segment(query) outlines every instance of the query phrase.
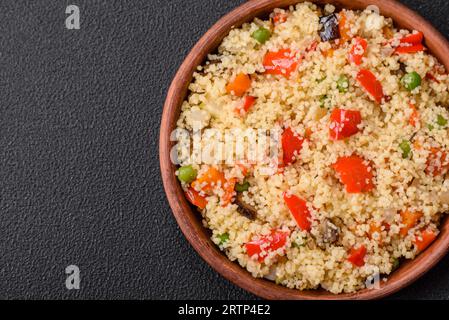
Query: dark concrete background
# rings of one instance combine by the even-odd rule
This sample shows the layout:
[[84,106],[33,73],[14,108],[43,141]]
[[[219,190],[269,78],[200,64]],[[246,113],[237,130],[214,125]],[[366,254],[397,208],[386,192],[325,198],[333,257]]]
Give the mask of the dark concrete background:
[[[183,237],[170,211],[163,191],[158,162],[158,133],[163,101],[171,79],[186,54],[203,33],[221,16],[240,4],[243,0],[196,0],[102,1],[98,0],[34,1],[2,0],[0,4],[0,298],[134,298],[167,299],[249,299],[256,298],[229,283],[202,261]],[[392,297],[402,299],[449,299],[449,256],[435,268],[415,284]],[[446,17],[449,12],[449,1],[404,1],[430,20],[444,35],[449,36],[449,27]],[[81,273],[81,291],[68,291],[65,287],[65,267],[71,264],[79,266]],[[77,4],[81,10],[81,30],[65,30],[65,9],[68,4]]]

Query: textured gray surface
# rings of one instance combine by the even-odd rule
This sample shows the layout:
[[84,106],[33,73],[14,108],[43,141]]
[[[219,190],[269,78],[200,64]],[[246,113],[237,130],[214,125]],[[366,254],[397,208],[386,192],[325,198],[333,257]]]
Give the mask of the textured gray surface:
[[[225,281],[199,258],[183,237],[172,215],[163,192],[158,163],[158,131],[162,106],[167,88],[179,64],[196,41],[218,18],[238,5],[242,0],[190,0],[108,1],[89,0],[65,1],[32,1],[2,0],[0,6],[0,298],[70,298],[251,299],[255,297]],[[392,298],[449,298],[449,256],[434,269],[415,284],[397,294]],[[449,26],[446,21],[449,5],[446,1],[416,1],[404,1],[434,23],[445,35],[449,35]],[[65,8],[71,2],[81,7],[81,30],[71,31],[64,29]],[[65,266],[76,263],[81,269],[81,291],[65,290]]]

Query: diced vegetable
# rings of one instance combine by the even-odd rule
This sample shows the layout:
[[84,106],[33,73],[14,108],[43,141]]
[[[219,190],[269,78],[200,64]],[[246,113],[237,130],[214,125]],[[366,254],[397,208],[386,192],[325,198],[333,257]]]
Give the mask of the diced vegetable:
[[402,157],[405,159],[407,159],[409,156],[411,152],[411,148],[410,144],[408,140],[403,140],[399,145],[400,148],[402,152]]
[[[371,240],[376,239],[377,239],[378,243],[381,244],[382,244],[382,234],[381,236],[382,229],[382,225],[373,221],[373,222],[370,223],[369,233],[369,237]],[[375,237],[375,234],[377,234],[377,237]]]
[[421,231],[420,231],[418,235],[415,237],[414,244],[416,245],[418,252],[421,252],[425,250],[437,237],[437,236],[436,232],[430,229],[426,229]]
[[448,120],[443,117],[442,115],[438,115],[437,118],[437,124],[442,127],[445,127],[447,125],[448,121]]
[[420,118],[419,113],[416,107],[413,103],[409,103],[409,106],[412,110],[412,114],[410,115],[409,122],[410,125],[416,127],[420,122]]
[[341,140],[349,137],[359,132],[358,126],[361,122],[361,115],[359,111],[355,110],[347,110],[336,108],[332,112],[330,118],[329,132],[331,140]]
[[350,62],[354,63],[356,65],[360,65],[365,54],[368,44],[366,40],[362,38],[358,37],[357,37],[354,44],[351,48],[348,58]]
[[339,14],[339,22],[338,26],[341,39],[342,42],[346,42],[350,40],[351,39],[350,30],[350,25],[348,21],[347,17],[344,11],[341,11]]
[[435,148],[435,147],[430,149],[430,151],[426,164],[426,173],[435,177],[442,174],[446,172],[449,166],[449,163],[447,157],[447,153],[440,148]]
[[290,212],[293,216],[299,228],[304,231],[310,231],[311,227],[311,214],[308,208],[306,201],[294,195],[289,195],[288,193],[284,193],[283,197],[286,204]]
[[226,182],[223,172],[222,172],[211,166],[208,170],[194,181],[192,183],[192,187],[198,189],[197,186],[199,186],[199,190],[200,189],[205,192],[210,192],[216,187],[219,185],[223,188]]
[[347,193],[356,193],[369,192],[374,188],[372,168],[368,165],[366,160],[356,155],[345,157],[340,157],[334,165],[332,166],[337,173],[341,183],[345,185]]
[[377,80],[374,74],[370,71],[365,69],[361,69],[358,74],[356,78],[358,82],[365,90],[377,103],[381,103],[384,96],[382,84]]
[[200,209],[204,209],[208,203],[205,197],[201,196],[197,191],[190,187],[185,191],[186,197],[189,202],[196,206]]
[[292,53],[290,49],[284,49],[274,52],[271,51],[266,54],[263,60],[263,65],[265,69],[266,74],[278,75],[282,75],[288,78],[292,72],[296,70],[299,60],[294,53]]
[[235,186],[235,191],[240,192],[248,191],[248,190],[250,186],[249,182],[247,181],[245,181],[241,184],[237,183]]
[[252,96],[246,96],[243,98],[243,102],[242,105],[236,108],[235,112],[239,115],[243,115],[247,113],[251,108],[254,104],[256,100],[256,98]]
[[404,46],[400,46],[395,49],[395,53],[401,54],[414,53],[415,53],[426,50],[425,49],[425,47],[421,44],[411,44],[413,45]]
[[427,124],[427,129],[428,127],[429,131],[432,131],[434,128],[435,127],[431,124]]
[[425,48],[422,44],[423,37],[423,33],[422,32],[418,32],[418,33],[411,34],[402,38],[399,45],[395,50],[395,53],[399,54],[414,53],[419,52],[425,50]]
[[229,240],[229,233],[224,233],[218,236],[219,241],[219,245],[222,246]]
[[421,32],[416,32],[418,33],[413,33],[404,37],[400,40],[400,43],[404,44],[406,43],[410,44],[414,44],[421,43],[423,39],[423,33]]
[[273,23],[276,25],[283,23],[287,20],[288,16],[288,14],[283,12],[275,12],[273,16]]
[[337,15],[334,13],[329,15],[320,17],[319,22],[322,26],[322,31],[320,31],[320,37],[323,42],[338,39],[340,38],[340,33],[338,20]]
[[349,80],[347,76],[345,75],[341,75],[337,81],[337,89],[342,93],[347,92],[349,88]]
[[407,210],[402,211],[400,212],[401,218],[401,223],[403,226],[400,230],[400,235],[404,237],[407,236],[409,230],[415,226],[423,215],[423,213],[421,212],[413,212],[407,209]]
[[409,91],[411,91],[420,86],[422,81],[421,77],[420,76],[417,72],[413,71],[413,72],[407,74],[402,77],[401,82],[405,88]]
[[362,267],[365,263],[364,259],[367,251],[365,246],[363,245],[361,245],[357,248],[353,247],[349,252],[347,260],[353,264],[353,265],[358,267]]
[[265,28],[263,27],[261,27],[255,31],[251,34],[251,37],[258,41],[259,43],[263,44],[267,41],[268,41],[271,36],[271,32]]
[[248,203],[244,198],[243,193],[238,193],[235,200],[235,204],[237,205],[237,212],[238,212],[243,216],[247,218],[247,219],[254,220],[256,219],[258,214],[257,212],[257,208],[253,205]]
[[226,89],[227,93],[236,95],[237,96],[243,96],[246,92],[251,86],[251,78],[247,75],[243,73],[241,73],[236,76],[234,80],[229,83],[226,87]]
[[299,136],[295,134],[291,128],[286,128],[283,133],[282,136],[283,162],[284,166],[285,165],[291,164],[297,160],[303,145],[304,139]]
[[196,170],[190,165],[186,165],[188,166],[183,166],[178,169],[178,179],[182,182],[186,183],[190,183],[194,181],[196,178],[197,174],[197,170]]
[[263,263],[266,257],[269,253],[277,250],[285,246],[288,235],[288,233],[283,231],[277,230],[279,231],[274,231],[269,235],[260,237],[259,239],[253,240],[245,244],[246,251],[249,257],[257,256],[259,262]]
[[253,205],[248,203],[244,198],[244,194],[242,193],[237,193],[234,201],[237,207],[236,209],[239,214],[248,219],[254,221],[257,217],[257,208]]

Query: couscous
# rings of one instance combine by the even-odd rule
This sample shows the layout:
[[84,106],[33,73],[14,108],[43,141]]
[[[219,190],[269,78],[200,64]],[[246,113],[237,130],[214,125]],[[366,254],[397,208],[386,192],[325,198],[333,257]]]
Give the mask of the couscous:
[[[214,242],[232,261],[236,261],[255,277],[263,277],[285,286],[302,290],[323,288],[333,293],[353,292],[387,279],[404,259],[413,259],[437,238],[440,219],[449,206],[449,181],[445,178],[449,163],[448,151],[449,144],[448,77],[444,68],[426,49],[423,34],[418,30],[397,30],[392,20],[372,11],[337,10],[331,5],[320,7],[311,3],[301,3],[286,9],[277,9],[265,20],[257,19],[231,31],[219,47],[197,71],[189,87],[190,93],[183,105],[177,125],[181,131],[202,133],[211,128],[224,142],[227,132],[233,129],[281,132],[276,145],[279,155],[266,161],[248,161],[248,156],[233,161],[197,162],[191,152],[186,156],[183,151],[196,143],[204,148],[223,147],[210,135],[202,135],[201,139],[177,144],[179,168],[176,172],[189,201],[198,208]],[[254,147],[251,143],[243,142],[240,147]]]

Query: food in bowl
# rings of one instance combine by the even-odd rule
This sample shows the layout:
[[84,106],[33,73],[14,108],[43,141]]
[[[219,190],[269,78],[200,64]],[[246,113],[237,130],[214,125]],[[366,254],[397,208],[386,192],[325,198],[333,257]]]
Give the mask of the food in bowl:
[[[176,172],[188,200],[200,211],[205,226],[211,230],[213,242],[233,261],[237,261],[255,277],[263,277],[285,286],[302,290],[322,288],[333,293],[353,292],[386,280],[404,259],[413,259],[436,239],[440,221],[449,204],[449,181],[445,178],[449,167],[448,146],[448,77],[444,68],[426,49],[423,34],[418,30],[397,30],[390,19],[370,10],[360,11],[342,10],[338,12],[331,4],[322,8],[312,3],[301,3],[286,9],[276,9],[267,20],[257,19],[231,31],[219,47],[197,71],[189,87],[190,93],[183,105],[177,125],[180,132],[188,133],[188,137],[178,134],[177,157],[180,166]],[[279,153],[268,157],[266,145],[261,144],[264,156],[255,161],[251,156],[207,162],[189,149],[212,149],[213,160],[223,153],[229,132],[236,129],[272,133]],[[239,148],[250,149],[263,140],[261,135],[251,142],[245,140],[232,144],[230,154],[235,156]]]

